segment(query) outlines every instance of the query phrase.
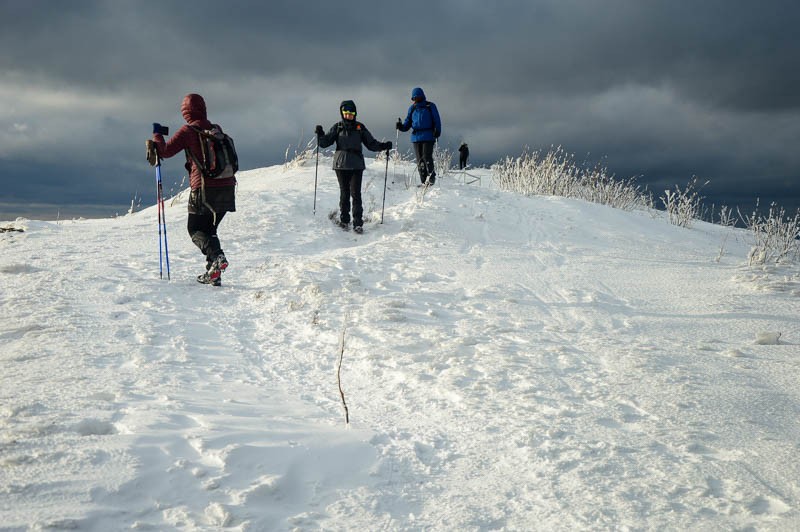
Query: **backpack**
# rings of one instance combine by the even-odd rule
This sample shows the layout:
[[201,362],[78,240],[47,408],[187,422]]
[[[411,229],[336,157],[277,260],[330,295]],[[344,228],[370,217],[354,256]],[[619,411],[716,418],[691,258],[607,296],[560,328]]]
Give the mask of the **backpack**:
[[424,121],[425,114],[422,110],[427,110],[427,115],[430,121],[430,127],[424,127],[412,130],[414,133],[422,131],[427,131],[435,129],[435,122],[432,109],[431,111],[431,102],[426,100],[424,106],[416,106],[415,111],[420,111],[419,118],[419,122],[421,126]]
[[213,125],[211,129],[206,130],[193,126],[189,126],[199,134],[202,156],[202,161],[198,160],[187,148],[186,152],[188,157],[199,167],[204,178],[211,179],[233,178],[238,169],[238,158],[233,140],[230,136],[222,132],[218,125]]

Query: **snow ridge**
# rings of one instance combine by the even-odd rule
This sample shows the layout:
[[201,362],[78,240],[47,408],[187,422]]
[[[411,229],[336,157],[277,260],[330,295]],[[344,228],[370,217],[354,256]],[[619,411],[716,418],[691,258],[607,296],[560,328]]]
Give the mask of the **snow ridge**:
[[[203,261],[185,234],[185,198],[166,208],[173,281],[158,280],[156,208],[118,219],[55,223],[17,220],[26,231],[0,234],[2,388],[0,398],[0,530],[54,529],[405,530],[791,529],[800,526],[798,468],[800,396],[797,383],[800,276],[792,266],[757,272],[743,267],[747,244],[742,231],[703,224],[686,231],[645,212],[625,212],[564,198],[528,198],[442,179],[421,198],[389,174],[384,224],[379,224],[385,163],[374,161],[365,173],[365,235],[344,232],[330,224],[325,214],[336,207],[338,192],[328,160],[321,160],[316,218],[312,214],[314,166],[241,172],[236,212],[226,216],[219,233],[231,264],[219,289],[194,282]],[[336,378],[341,330],[347,329],[341,378],[352,422],[346,428]],[[776,342],[759,341],[777,332]]]

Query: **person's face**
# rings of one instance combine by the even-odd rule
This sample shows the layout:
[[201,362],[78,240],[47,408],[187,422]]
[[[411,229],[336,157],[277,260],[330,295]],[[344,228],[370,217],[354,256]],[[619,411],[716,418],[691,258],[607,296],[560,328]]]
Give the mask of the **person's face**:
[[342,113],[343,118],[347,120],[354,120],[356,115],[353,111],[343,110]]

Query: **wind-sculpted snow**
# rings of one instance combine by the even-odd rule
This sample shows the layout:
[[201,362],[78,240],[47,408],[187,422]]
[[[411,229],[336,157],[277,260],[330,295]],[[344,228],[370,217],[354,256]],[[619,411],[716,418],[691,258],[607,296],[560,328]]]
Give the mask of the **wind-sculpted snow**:
[[[220,289],[195,283],[203,261],[185,233],[185,197],[167,208],[172,281],[159,280],[156,209],[120,218],[52,223],[21,220],[9,223],[26,230],[0,234],[0,364],[0,529],[157,530],[790,530],[800,527],[799,451],[800,271],[790,266],[754,270],[746,267],[746,232],[698,223],[691,229],[676,228],[655,213],[623,211],[563,198],[521,197],[491,189],[486,171],[480,189],[444,176],[423,196],[389,176],[384,223],[380,224],[384,165],[377,161],[365,172],[366,233],[343,232],[326,215],[337,207],[338,189],[328,161],[321,161],[316,216],[312,216],[314,166],[241,172],[236,211],[225,218],[219,233],[230,264]],[[340,376],[352,423],[346,427],[337,378],[342,332],[345,340]]]

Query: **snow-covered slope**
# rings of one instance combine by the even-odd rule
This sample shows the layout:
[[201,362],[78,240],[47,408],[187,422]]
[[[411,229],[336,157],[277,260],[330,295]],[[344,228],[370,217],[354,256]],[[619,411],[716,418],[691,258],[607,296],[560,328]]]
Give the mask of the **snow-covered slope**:
[[[313,216],[314,166],[241,172],[237,211],[224,220],[219,234],[231,264],[219,289],[195,283],[204,261],[186,234],[185,197],[166,207],[172,281],[158,279],[158,237],[155,207],[123,218],[53,223],[18,220],[25,233],[0,233],[0,529],[159,530],[596,530],[601,529],[788,530],[800,528],[800,346],[800,273],[795,267],[765,272],[744,268],[747,245],[744,232],[700,223],[690,230],[676,228],[652,213],[621,211],[564,198],[520,197],[484,187],[445,177],[423,198],[402,183],[412,166],[390,164],[384,224],[380,220],[385,165],[376,160],[365,174],[366,233],[361,236],[335,228],[328,219],[339,194],[328,159],[321,160],[316,212]],[[341,381],[351,420],[347,428],[336,376],[344,332]],[[779,343],[759,344],[758,335],[779,332]]]

